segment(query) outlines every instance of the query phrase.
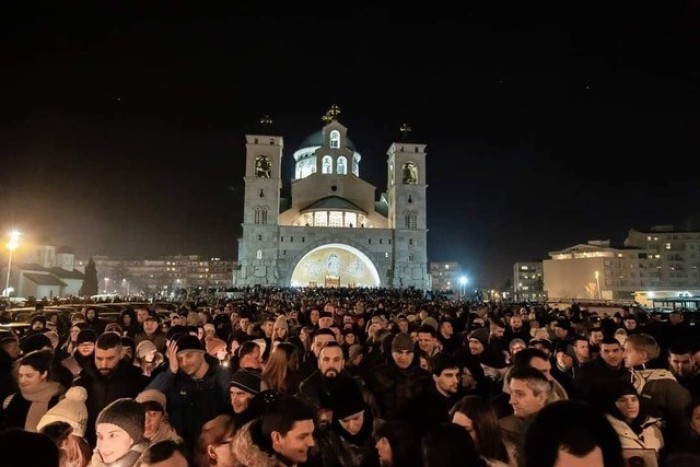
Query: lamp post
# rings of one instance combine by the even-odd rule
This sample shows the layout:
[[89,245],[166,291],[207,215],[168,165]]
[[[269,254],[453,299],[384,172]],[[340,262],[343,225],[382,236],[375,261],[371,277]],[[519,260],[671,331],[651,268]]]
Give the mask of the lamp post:
[[20,232],[15,230],[10,233],[10,239],[8,243],[7,242],[7,247],[9,250],[8,268],[6,281],[5,288],[5,292],[6,296],[10,297],[9,286],[13,253],[19,244]]
[[600,287],[599,272],[597,271],[594,272],[596,282],[596,286],[597,296],[598,300],[601,300],[601,292]]
[[467,280],[466,276],[461,276],[459,279],[459,281],[462,287],[462,295],[463,297],[466,293],[466,285],[468,282],[468,278]]
[[108,284],[110,279],[107,277],[104,278],[105,285],[104,294],[108,293]]

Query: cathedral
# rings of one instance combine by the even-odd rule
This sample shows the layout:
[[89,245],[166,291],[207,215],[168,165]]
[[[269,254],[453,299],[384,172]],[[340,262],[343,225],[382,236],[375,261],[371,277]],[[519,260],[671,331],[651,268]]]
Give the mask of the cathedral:
[[293,154],[295,165],[289,199],[281,197],[282,177],[283,137],[274,135],[246,135],[245,197],[242,235],[238,243],[238,266],[235,279],[236,286],[325,287],[376,287],[430,289],[430,276],[427,266],[426,184],[426,144],[408,143],[409,127],[402,126],[403,141],[390,144],[387,153],[386,190],[377,195],[377,188],[360,177],[361,155],[348,136],[348,129],[339,122],[340,109],[334,105],[323,118],[325,125],[320,131],[309,136]]

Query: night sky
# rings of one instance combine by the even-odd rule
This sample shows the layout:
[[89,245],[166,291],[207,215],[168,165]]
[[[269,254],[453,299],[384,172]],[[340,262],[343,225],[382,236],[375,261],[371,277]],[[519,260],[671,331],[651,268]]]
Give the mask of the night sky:
[[2,64],[0,76],[0,228],[20,228],[30,242],[45,235],[58,245],[69,244],[80,257],[99,254],[145,257],[182,253],[236,258],[243,204],[244,134],[260,132],[257,122],[264,113],[273,119],[272,132],[285,137],[284,192],[288,191],[294,152],[305,137],[322,128],[321,117],[333,103],[341,107],[340,117],[362,158],[359,174],[382,191],[386,185],[386,151],[404,121],[412,127],[411,139],[427,144],[429,261],[458,260],[481,286],[501,286],[510,277],[513,262],[547,258],[549,252],[598,238],[620,243],[631,228],[642,230],[661,223],[700,230],[700,178],[696,160],[700,147],[700,0],[684,2],[518,2],[484,2],[479,6],[459,5],[459,9],[370,7],[341,10],[295,5],[280,11],[268,6],[187,7],[185,2],[1,2],[0,37]]

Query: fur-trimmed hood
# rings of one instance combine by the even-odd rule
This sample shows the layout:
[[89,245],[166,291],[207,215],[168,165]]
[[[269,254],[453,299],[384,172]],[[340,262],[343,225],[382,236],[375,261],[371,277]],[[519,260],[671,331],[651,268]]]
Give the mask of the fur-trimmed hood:
[[237,467],[287,467],[282,462],[273,455],[268,453],[254,441],[253,430],[260,430],[260,420],[256,419],[246,424],[238,430],[234,437],[231,448],[237,461]]

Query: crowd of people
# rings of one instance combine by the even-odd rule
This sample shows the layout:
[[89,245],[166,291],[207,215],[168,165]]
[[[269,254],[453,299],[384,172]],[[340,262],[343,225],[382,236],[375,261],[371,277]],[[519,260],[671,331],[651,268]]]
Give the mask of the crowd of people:
[[337,466],[426,467],[477,466],[700,466],[700,333],[681,310],[663,314],[625,308],[607,316],[574,304],[564,309],[543,305],[461,302],[429,296],[415,290],[363,289],[255,289],[247,290],[242,298],[205,303],[185,303],[166,317],[145,305],[126,307],[115,322],[104,321],[90,304],[71,314],[69,326],[37,309],[27,333],[0,332],[0,461],[1,465],[130,467],[135,466]]

